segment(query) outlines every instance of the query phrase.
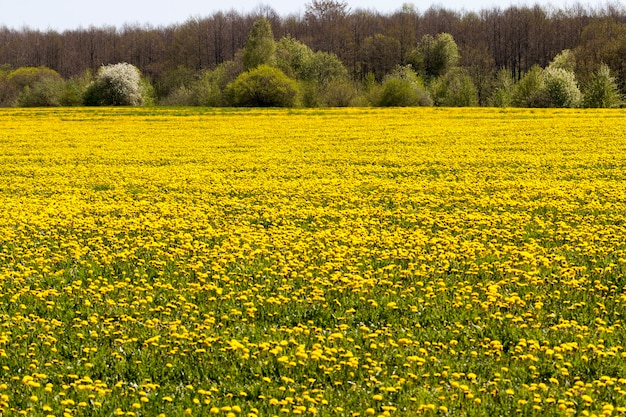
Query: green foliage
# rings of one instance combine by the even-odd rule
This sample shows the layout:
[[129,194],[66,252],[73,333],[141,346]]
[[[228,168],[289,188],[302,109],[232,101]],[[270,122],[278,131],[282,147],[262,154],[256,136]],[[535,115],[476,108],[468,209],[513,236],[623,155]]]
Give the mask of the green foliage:
[[407,58],[407,62],[413,66],[416,71],[427,79],[431,79],[445,75],[449,71],[458,65],[460,57],[457,45],[453,37],[448,33],[441,33],[434,37],[428,34],[423,36],[415,49],[410,52]]
[[448,72],[445,76],[439,77],[431,82],[430,86],[430,91],[432,95],[435,106],[456,107],[469,107],[478,105],[478,92],[470,76],[464,70],[456,69]]
[[301,80],[307,78],[311,61],[314,53],[307,45],[290,36],[284,36],[276,44],[275,65],[285,73],[289,77]]
[[548,107],[567,108],[578,107],[581,103],[582,99],[582,95],[579,89],[573,72],[559,67],[548,67],[544,72],[540,89],[540,95],[542,98],[541,107]]
[[286,76],[280,69],[265,65],[261,65],[254,69],[243,73],[234,81],[227,86],[227,92],[231,104],[235,106],[252,107],[291,107],[295,105],[298,94],[298,89],[296,81]]
[[192,79],[179,86],[173,90],[165,97],[160,100],[160,104],[170,106],[198,106],[217,107],[227,105],[225,97],[226,86],[237,78],[238,75],[243,71],[242,67],[241,60],[233,60],[224,62],[212,70],[205,70],[200,72]]
[[230,76],[230,68],[232,64],[227,62],[219,66],[213,70],[204,71],[197,82],[193,85],[193,105],[207,106],[214,107],[225,105],[224,96],[224,92],[229,82],[233,81]]
[[349,105],[357,94],[356,89],[348,79],[348,72],[339,58],[334,54],[320,51],[315,54],[308,46],[293,38],[288,36],[280,39],[277,44],[276,57],[276,66],[288,76],[300,81],[300,89],[302,93],[302,104],[306,107],[337,107]]
[[20,91],[25,87],[32,87],[36,82],[46,78],[52,78],[60,80],[61,78],[57,72],[49,68],[43,67],[23,67],[15,70],[8,74],[7,80],[15,86]]
[[386,77],[381,87],[379,96],[375,101],[375,105],[383,107],[398,106],[404,107],[409,106],[431,106],[433,102],[421,79],[417,77],[410,65],[397,67],[395,71]]
[[345,67],[341,61],[335,54],[319,51],[315,53],[307,46],[301,42],[289,36],[280,39],[277,44],[276,53],[276,66],[280,69],[288,76],[295,79],[308,82],[312,82],[323,85],[335,80],[342,80],[348,78],[348,73]]
[[88,106],[133,106],[143,104],[145,91],[142,87],[140,71],[133,65],[126,63],[119,63],[101,67],[94,82],[88,88],[84,97],[84,104]]
[[505,69],[501,69],[496,76],[495,84],[493,93],[489,100],[489,104],[494,107],[509,107],[512,103],[513,97],[513,93],[515,86],[515,82],[511,72]]
[[182,89],[189,89],[196,80],[196,71],[183,65],[178,66],[173,68],[169,68],[163,71],[155,78],[153,83],[157,97],[162,98],[167,98],[170,94],[174,94]]
[[60,106],[62,95],[64,91],[64,83],[62,79],[52,78],[46,77],[34,82],[31,86],[25,86],[17,100],[17,105],[21,107],[41,107]]
[[153,85],[148,78],[144,77],[140,77],[139,89],[141,100],[140,105],[153,106],[157,103],[157,99],[155,89]]
[[261,65],[274,65],[276,47],[270,23],[266,18],[260,18],[255,22],[249,35],[243,53],[243,64],[246,71],[251,70]]
[[540,107],[541,103],[541,90],[543,71],[539,66],[533,66],[521,79],[517,84],[513,90],[512,101],[513,106],[518,107]]
[[215,107],[220,106],[224,104],[223,95],[223,89],[220,84],[220,73],[218,69],[212,71],[210,70],[203,72],[200,78],[193,86],[192,93],[193,101],[193,105]]
[[304,107],[312,108],[317,107],[323,107],[323,102],[322,104],[319,88],[316,84],[311,82],[299,81],[298,83],[298,87],[300,99],[300,104]]
[[583,107],[594,108],[615,108],[620,106],[622,101],[615,78],[611,76],[610,68],[606,65],[601,65],[601,67],[594,73],[586,87],[584,92]]
[[354,82],[347,80],[336,79],[329,82],[320,93],[320,98],[325,107],[345,107],[359,105],[359,92]]
[[551,62],[548,67],[554,69],[560,69],[572,72],[574,72],[576,68],[576,59],[574,54],[571,50],[567,49],[557,55]]
[[520,81],[514,88],[512,101],[513,105],[520,107],[552,107],[557,108],[568,107],[578,107],[581,103],[582,95],[578,87],[575,75],[572,71],[565,69],[559,65],[551,65],[544,70],[535,65]]
[[357,106],[361,104],[359,90],[354,81],[346,79],[336,79],[323,85],[315,82],[300,82],[301,104],[305,107],[340,107]]
[[184,86],[180,86],[172,90],[171,90],[167,96],[160,99],[159,101],[159,105],[166,106],[192,106],[197,105],[194,103],[193,90],[189,87]]
[[45,67],[24,67],[9,71],[3,71],[0,82],[0,104],[8,106],[40,107],[49,106],[59,106],[63,89],[63,78],[55,71]]
[[81,106],[83,103],[83,98],[93,78],[91,70],[87,70],[80,76],[74,77],[66,81],[61,98],[61,106]]
[[622,94],[626,92],[626,25],[616,19],[607,17],[603,19],[597,19],[588,24],[582,32],[579,45],[575,48],[574,52],[576,56],[577,72],[578,79],[582,82],[583,85],[587,85],[598,69],[602,65],[607,65],[615,76],[619,89]]
[[345,67],[339,58],[335,54],[319,51],[310,57],[310,59],[306,67],[305,76],[305,80],[312,81],[320,85],[324,86],[333,81],[347,79],[348,73]]

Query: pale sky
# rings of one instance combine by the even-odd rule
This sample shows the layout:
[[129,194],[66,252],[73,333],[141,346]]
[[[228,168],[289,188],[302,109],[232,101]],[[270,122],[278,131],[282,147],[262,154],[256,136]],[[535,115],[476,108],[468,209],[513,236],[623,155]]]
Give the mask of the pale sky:
[[[126,23],[133,24],[150,24],[154,26],[165,26],[176,23],[182,23],[193,17],[206,17],[218,11],[227,11],[234,10],[242,14],[252,12],[262,5],[271,7],[281,16],[303,13],[309,0],[290,1],[286,0],[229,0],[222,2],[207,0],[109,0],[92,2],[84,0],[2,0],[0,7],[0,27],[4,26],[15,29],[27,28],[45,30],[51,29],[61,31],[68,29],[108,26],[120,27]],[[503,1],[487,0],[449,0],[445,1],[431,0],[346,0],[351,10],[360,9],[369,9],[384,13],[391,13],[401,8],[404,3],[412,4],[418,12],[423,12],[433,5],[459,11],[479,10],[496,6],[503,8],[513,5],[530,5],[539,4],[544,7],[565,8],[578,2],[563,0],[507,0]],[[607,4],[607,0],[581,0],[581,4],[592,7],[601,7]],[[624,5],[623,1],[612,1],[612,4]]]

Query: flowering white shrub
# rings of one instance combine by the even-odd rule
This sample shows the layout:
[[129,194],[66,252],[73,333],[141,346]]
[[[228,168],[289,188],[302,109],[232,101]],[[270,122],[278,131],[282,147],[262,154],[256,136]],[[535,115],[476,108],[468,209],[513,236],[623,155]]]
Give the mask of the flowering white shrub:
[[578,107],[581,103],[582,99],[582,95],[578,87],[574,73],[570,71],[560,68],[549,67],[544,71],[542,88],[546,100],[545,107]]
[[143,102],[141,91],[141,74],[138,68],[128,63],[120,63],[101,67],[98,72],[96,80],[88,90],[85,97],[85,105],[128,105],[130,106],[141,105]]

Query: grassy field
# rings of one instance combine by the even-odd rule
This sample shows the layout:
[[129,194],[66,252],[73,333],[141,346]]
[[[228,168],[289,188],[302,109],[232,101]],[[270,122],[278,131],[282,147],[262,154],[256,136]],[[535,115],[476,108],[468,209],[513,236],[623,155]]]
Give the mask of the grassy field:
[[624,320],[626,313],[626,121],[625,111],[457,109],[240,110],[123,108],[113,109],[0,110],[0,415],[58,416],[167,415],[280,416],[294,414],[328,416],[448,415],[452,416],[565,415],[626,415],[626,356]]

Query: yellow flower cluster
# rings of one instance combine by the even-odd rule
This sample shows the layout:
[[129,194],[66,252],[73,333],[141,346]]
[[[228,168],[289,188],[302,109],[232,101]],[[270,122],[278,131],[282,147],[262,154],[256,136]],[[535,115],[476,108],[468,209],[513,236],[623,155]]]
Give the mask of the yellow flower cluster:
[[622,110],[374,109],[276,110],[102,108],[94,109],[6,109],[0,111],[0,415],[59,416],[144,416],[212,415],[233,416],[313,415],[362,416],[421,415],[626,415],[626,347],[623,340],[626,305],[626,136],[626,119]]

